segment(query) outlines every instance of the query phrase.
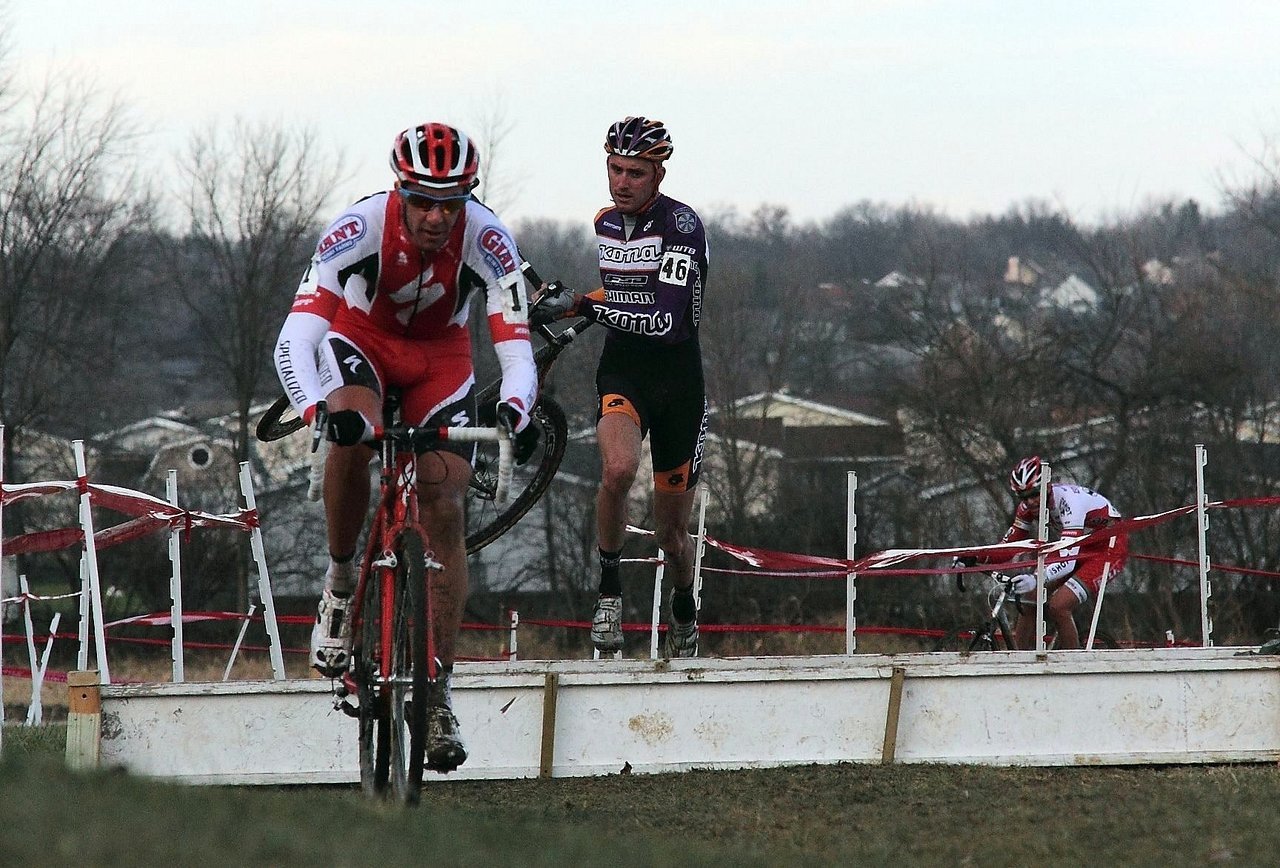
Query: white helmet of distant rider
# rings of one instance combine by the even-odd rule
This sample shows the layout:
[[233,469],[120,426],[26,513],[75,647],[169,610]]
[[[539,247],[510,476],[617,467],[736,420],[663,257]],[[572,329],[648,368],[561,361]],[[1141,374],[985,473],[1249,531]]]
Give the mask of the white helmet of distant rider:
[[1032,456],[1023,459],[1017,463],[1010,473],[1009,484],[1012,493],[1021,500],[1038,494],[1043,476],[1043,462],[1039,456]]

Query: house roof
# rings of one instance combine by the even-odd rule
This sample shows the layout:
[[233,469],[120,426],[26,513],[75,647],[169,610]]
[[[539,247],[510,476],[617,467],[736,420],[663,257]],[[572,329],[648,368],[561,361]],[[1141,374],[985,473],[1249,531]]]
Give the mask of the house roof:
[[779,418],[786,427],[800,426],[807,427],[840,426],[887,426],[891,423],[883,419],[858,412],[793,396],[783,391],[757,393],[733,401],[735,410],[740,414],[761,407],[762,418]]

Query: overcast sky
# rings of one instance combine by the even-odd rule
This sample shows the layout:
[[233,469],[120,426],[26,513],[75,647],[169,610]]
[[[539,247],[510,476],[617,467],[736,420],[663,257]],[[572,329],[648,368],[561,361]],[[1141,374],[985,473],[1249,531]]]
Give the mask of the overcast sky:
[[487,2],[279,0],[9,0],[10,58],[25,83],[40,82],[52,70],[80,73],[128,102],[149,130],[148,159],[167,166],[194,130],[240,117],[311,127],[325,144],[344,153],[353,179],[334,193],[333,207],[390,185],[386,156],[397,131],[425,120],[446,120],[479,135],[485,115],[499,115],[512,127],[497,155],[504,216],[589,220],[607,201],[601,141],[611,121],[637,113],[666,121],[676,143],[663,191],[708,213],[731,206],[748,213],[763,203],[786,206],[797,220],[822,220],[857,200],[927,204],[958,218],[1001,211],[1029,199],[1049,200],[1086,221],[1133,212],[1153,199],[1190,196],[1217,207],[1222,176],[1239,177],[1265,137],[1280,134],[1280,4],[1226,0],[1004,0],[1000,2],[669,0],[605,4],[589,0],[491,0]]

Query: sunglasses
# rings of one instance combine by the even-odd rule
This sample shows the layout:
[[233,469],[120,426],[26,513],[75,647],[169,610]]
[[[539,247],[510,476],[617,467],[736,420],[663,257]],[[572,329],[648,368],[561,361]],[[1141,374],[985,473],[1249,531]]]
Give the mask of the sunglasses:
[[463,195],[442,198],[400,187],[398,191],[404,202],[417,208],[428,211],[438,207],[444,215],[451,216],[461,211],[465,206],[470,197],[470,192]]

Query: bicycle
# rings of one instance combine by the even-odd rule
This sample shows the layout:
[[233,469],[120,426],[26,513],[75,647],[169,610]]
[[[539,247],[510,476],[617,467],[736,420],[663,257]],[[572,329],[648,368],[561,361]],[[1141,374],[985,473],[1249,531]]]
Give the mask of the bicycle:
[[[579,318],[558,333],[545,325],[534,327],[545,343],[534,354],[539,386],[539,399],[530,414],[531,422],[539,426],[541,434],[535,454],[515,471],[510,491],[517,493],[502,507],[495,500],[498,457],[492,444],[478,444],[476,459],[467,493],[466,551],[472,555],[511,529],[543,496],[561,463],[568,437],[567,419],[561,406],[552,398],[543,394],[545,382],[556,359],[593,322]],[[281,395],[258,421],[255,432],[259,440],[270,442],[289,435],[303,428],[305,423],[294,411],[287,397]],[[492,425],[501,382],[500,376],[477,394],[481,425]],[[522,270],[532,285],[539,286],[543,283],[532,266],[523,262]]]
[[[999,571],[990,571],[986,574],[993,580],[987,591],[988,610],[986,617],[973,629],[958,628],[951,630],[938,641],[933,651],[959,651],[963,656],[978,651],[997,651],[1018,650],[1009,612],[1017,613],[1035,608],[1032,603],[1021,601],[1013,592],[1014,577]],[[1098,630],[1094,638],[1093,648],[1120,648],[1114,637],[1104,631]],[[956,583],[959,591],[965,592],[964,573],[956,573]],[[1053,649],[1057,636],[1048,637],[1046,648]],[[1078,631],[1083,643],[1088,637],[1088,628]],[[1087,616],[1093,611],[1091,606],[1076,614]],[[1090,618],[1084,617],[1086,625]]]
[[[974,629],[953,629],[940,639],[935,646],[934,651],[958,651],[965,655],[978,651],[1007,650],[1017,650],[1013,630],[1006,607],[1014,607],[1015,611],[1021,605],[1013,592],[1014,577],[993,570],[988,574],[992,580],[987,596],[990,609],[986,618]],[[962,573],[956,573],[957,588],[962,592],[966,590]]]
[[416,460],[418,453],[442,440],[496,443],[501,457],[496,473],[495,501],[502,502],[507,493],[514,459],[514,438],[504,427],[418,428],[401,425],[399,390],[389,390],[383,408],[383,426],[370,442],[380,450],[379,497],[361,561],[350,617],[353,645],[350,665],[335,687],[335,708],[359,720],[359,765],[362,790],[371,796],[391,795],[403,804],[415,804],[419,799],[426,759],[426,729],[428,706],[426,698],[439,677],[428,572],[443,568],[433,555],[427,535],[418,518]]

